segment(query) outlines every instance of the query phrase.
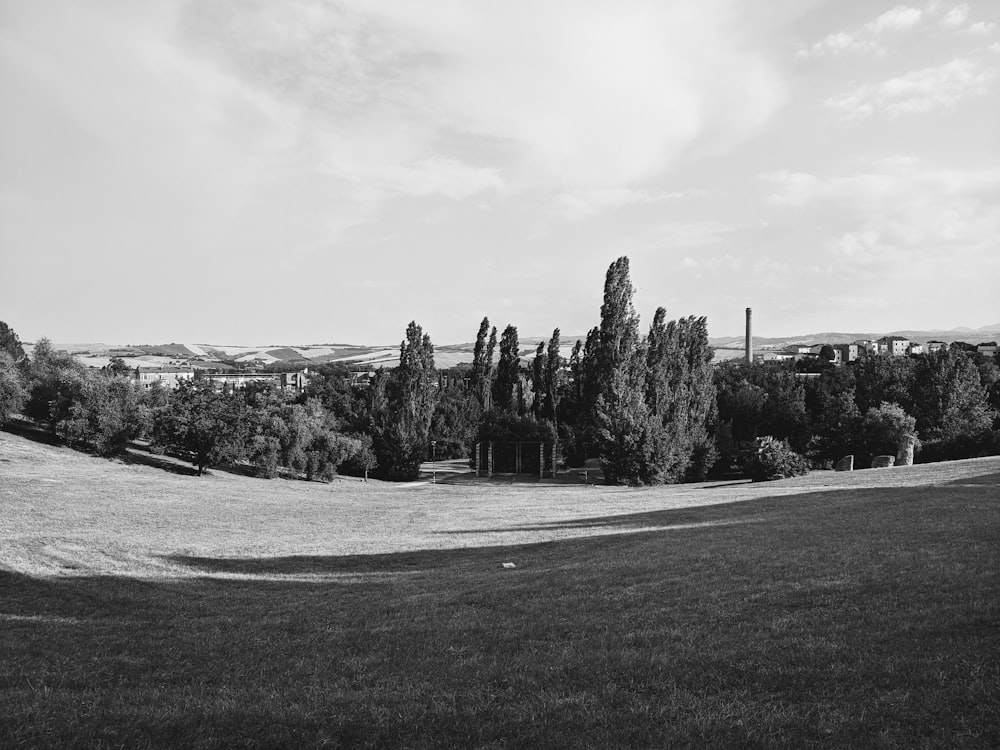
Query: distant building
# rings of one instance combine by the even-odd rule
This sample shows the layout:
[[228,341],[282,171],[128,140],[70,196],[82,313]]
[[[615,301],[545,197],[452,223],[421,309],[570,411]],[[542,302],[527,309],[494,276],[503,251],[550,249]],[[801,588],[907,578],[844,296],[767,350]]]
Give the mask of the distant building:
[[844,363],[855,361],[859,358],[860,348],[857,343],[852,343],[848,344],[839,344],[833,346],[836,357],[835,362]]
[[830,361],[834,364],[842,364],[842,353],[833,345],[827,344],[816,344],[809,347],[809,352],[810,356],[819,357],[823,354],[824,349],[828,348],[832,350],[833,356]]
[[774,350],[770,351],[761,351],[755,355],[755,361],[766,363],[777,362],[794,361],[798,354],[795,352],[784,350]]
[[877,340],[876,343],[878,347],[878,353],[893,356],[903,356],[907,354],[907,350],[911,343],[907,338],[896,336],[887,336]]
[[935,353],[942,350],[947,348],[947,346],[944,342],[937,340],[932,340],[927,342],[926,347],[926,353]]
[[987,343],[983,343],[978,345],[976,349],[977,352],[987,357],[993,357],[997,354],[998,346],[996,342],[991,342]]
[[907,353],[911,355],[916,355],[925,353],[925,349],[924,345],[916,342],[911,342],[908,348]]
[[252,372],[234,372],[206,374],[202,376],[219,389],[228,386],[235,389],[245,388],[249,383],[257,383],[270,384],[286,392],[301,392],[307,384],[308,369],[303,371],[284,373]]
[[861,356],[872,354],[877,354],[879,349],[877,344],[875,341],[867,339],[859,339],[852,342],[853,345],[858,347],[859,358]]
[[194,371],[190,369],[171,367],[138,367],[134,370],[133,379],[141,388],[150,389],[154,383],[160,383],[163,387],[173,389],[177,388],[180,382],[193,379]]

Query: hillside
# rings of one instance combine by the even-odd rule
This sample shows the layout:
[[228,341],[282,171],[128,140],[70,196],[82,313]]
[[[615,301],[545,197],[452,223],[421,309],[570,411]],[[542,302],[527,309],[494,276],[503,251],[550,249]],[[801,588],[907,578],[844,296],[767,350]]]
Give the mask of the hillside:
[[[153,366],[183,366],[199,368],[281,365],[297,368],[330,362],[338,362],[354,366],[394,366],[398,361],[399,345],[326,344],[248,346],[174,343],[166,344],[114,345],[92,343],[88,344],[56,344],[57,348],[66,349],[90,366],[104,367],[114,355],[123,358],[130,367]],[[885,332],[826,332],[787,336],[753,336],[756,349],[778,349],[793,345],[808,345],[849,343],[858,339],[877,339],[886,335],[903,336],[919,343],[936,340],[948,343],[959,341],[975,344],[1000,340],[1000,324],[973,330],[964,328],[949,330],[909,330]],[[440,369],[472,363],[474,342],[435,345],[435,362]],[[709,343],[716,351],[716,362],[741,356],[745,339],[741,336],[710,337]],[[521,336],[520,354],[523,359],[532,359],[538,342],[547,340],[548,336]],[[562,336],[561,356],[568,359],[576,341],[585,339],[585,335]],[[24,346],[30,354],[32,344]]]
[[389,486],[382,483],[265,481],[219,472],[199,478],[140,464],[104,460],[0,433],[0,706],[0,747],[356,747],[360,748],[521,747],[996,747],[1000,731],[1000,603],[996,588],[1000,458],[841,474],[825,472],[767,485],[702,485],[645,489],[490,484]]
[[[935,339],[948,344],[958,341],[974,344],[1000,340],[1000,325],[974,331],[970,329],[938,330],[903,330],[884,332],[826,332],[774,337],[754,336],[754,346],[758,348],[782,348],[793,345],[844,344],[861,339],[875,340],[885,336],[901,336],[922,344]],[[745,340],[744,336],[710,337],[709,342],[713,347],[726,349],[743,348]]]
[[527,543],[655,528],[621,523],[576,523],[581,518],[657,511],[841,490],[924,486],[1000,472],[1000,457],[913,466],[889,471],[814,472],[806,476],[771,483],[716,482],[648,488],[588,487],[584,496],[579,486],[558,484],[508,485],[428,484],[404,485],[344,477],[331,484],[284,480],[263,480],[218,470],[203,478],[190,475],[187,467],[167,472],[138,452],[129,462],[109,461],[63,447],[54,447],[0,430],[0,496],[4,497],[5,526],[0,531],[0,566],[30,574],[63,575],[62,561],[71,561],[76,574],[186,575],[184,568],[166,563],[171,555],[231,556],[386,553],[420,549]]

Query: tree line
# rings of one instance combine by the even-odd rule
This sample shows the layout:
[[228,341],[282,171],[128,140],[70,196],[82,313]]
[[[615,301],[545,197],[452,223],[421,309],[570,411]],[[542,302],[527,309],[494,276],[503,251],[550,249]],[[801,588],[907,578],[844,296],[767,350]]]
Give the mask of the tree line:
[[749,476],[762,480],[801,473],[810,467],[828,467],[846,453],[855,455],[859,466],[910,443],[923,461],[1000,453],[1000,368],[997,361],[957,347],[939,353],[906,357],[875,356],[837,367],[822,356],[813,361],[776,365],[729,363],[713,366],[705,317],[667,320],[666,309],[658,307],[644,332],[634,306],[628,257],[612,262],[606,274],[599,323],[564,356],[560,328],[534,348],[534,357],[522,357],[517,328],[508,324],[501,332],[484,316],[477,332],[471,364],[438,372],[431,338],[413,321],[406,329],[397,366],[376,370],[368,383],[358,385],[345,365],[331,362],[314,368],[302,393],[288,394],[264,384],[219,389],[197,376],[174,389],[138,387],[121,359],[94,371],[42,338],[28,358],[15,333],[0,321],[0,419],[19,412],[48,430],[55,439],[105,455],[120,455],[135,439],[188,460],[200,471],[222,463],[245,463],[260,477],[284,475],[327,480],[339,473],[412,481],[427,458],[468,458],[476,442],[536,441],[558,446],[556,460],[573,467],[598,458],[607,483],[649,485],[704,479],[710,476]]
[[764,435],[777,438],[814,467],[827,467],[844,455],[855,455],[855,465],[868,466],[875,455],[897,455],[901,445],[912,444],[920,461],[927,462],[999,454],[1000,446],[1000,362],[996,356],[988,357],[958,345],[934,353],[895,357],[875,354],[839,367],[822,358],[777,367],[736,363],[716,367],[719,419],[716,435],[722,469],[748,463],[744,452]]

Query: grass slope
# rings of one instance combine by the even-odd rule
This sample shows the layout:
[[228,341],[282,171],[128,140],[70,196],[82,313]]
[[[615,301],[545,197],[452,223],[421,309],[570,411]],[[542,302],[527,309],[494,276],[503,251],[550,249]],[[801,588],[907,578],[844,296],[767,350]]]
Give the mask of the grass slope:
[[[259,545],[247,545],[248,521],[226,542],[226,525],[242,525],[226,508],[250,479],[217,475],[205,481],[96,460],[0,434],[0,519],[0,746],[97,747],[995,747],[1000,745],[1000,466],[993,462],[962,462],[931,473],[857,472],[839,486],[772,485],[773,497],[746,486],[702,488],[716,503],[707,505],[689,490],[618,492],[588,488],[481,488],[485,507],[476,514],[449,492],[477,492],[466,486],[421,488],[260,482],[283,501],[283,511],[257,496],[244,499],[244,511],[259,515]],[[316,522],[332,536],[337,526],[318,512],[324,497],[340,513],[342,493],[373,506],[368,536],[381,537],[382,513],[406,515],[409,497],[415,526],[439,524],[430,506],[441,502],[474,528],[477,547],[421,549],[425,537],[401,523],[403,542],[379,541],[373,553],[322,552],[312,532]],[[114,574],[86,558],[108,539],[92,532],[111,523],[142,577],[124,567]],[[82,567],[28,574],[32,555],[45,549],[45,538],[67,558],[76,548]],[[540,543],[487,546],[486,525],[518,528],[521,540],[566,531]],[[43,502],[62,483],[20,483],[23,475],[59,480],[61,464],[80,478],[56,505]],[[569,505],[570,492],[579,500],[577,510],[540,511],[520,525],[496,513],[525,511],[547,501]],[[187,512],[210,525],[205,533],[185,525],[192,542],[177,546],[170,530]],[[122,476],[141,486],[134,499],[122,491]],[[343,523],[350,538],[360,534],[358,518]],[[90,537],[71,535],[75,523],[91,530]],[[164,568],[145,568],[157,556]]]

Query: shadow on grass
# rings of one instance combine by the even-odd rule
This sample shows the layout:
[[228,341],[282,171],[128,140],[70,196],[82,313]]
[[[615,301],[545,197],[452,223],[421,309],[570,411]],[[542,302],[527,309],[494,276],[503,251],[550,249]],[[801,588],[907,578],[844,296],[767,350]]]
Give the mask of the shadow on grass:
[[[296,556],[248,559],[184,556],[167,558],[205,576],[148,581],[114,576],[39,578],[0,569],[0,746],[9,747],[739,747],[996,747],[1000,731],[1000,611],[995,584],[1000,513],[995,474],[924,487],[829,491],[712,506],[586,519],[613,528],[635,523],[640,531],[521,545],[341,556]],[[350,586],[331,580],[212,578],[211,573],[318,573],[360,574]],[[701,526],[679,533],[642,527],[693,524]]]
[[[811,502],[829,504],[847,496],[866,501],[876,501],[887,497],[900,488],[851,488],[780,496],[763,496],[756,499],[685,508],[581,518],[537,524],[519,524],[481,529],[459,529],[434,532],[440,534],[470,534],[577,529],[640,530],[644,528],[666,530],[671,527],[684,528],[757,521],[763,508],[794,503],[801,505]],[[947,481],[939,485],[913,488],[916,492],[949,487],[1000,487],[1000,472]],[[715,486],[712,488],[749,485],[748,480]],[[767,507],[760,503],[771,503]]]
[[197,476],[197,469],[193,466],[170,457],[140,450],[130,449],[125,455],[118,457],[123,463],[130,465],[139,465],[158,469],[170,473],[187,476]]
[[290,575],[321,575],[411,574],[457,568],[499,568],[503,562],[512,558],[537,557],[545,551],[551,552],[553,542],[536,542],[530,544],[423,550],[375,554],[316,556],[290,556],[259,558],[227,558],[180,555],[163,556],[165,560],[208,574],[237,574],[253,576]]
[[24,419],[12,418],[0,423],[0,431],[8,432],[30,440],[34,442],[50,445],[61,445],[62,442],[57,435],[53,434],[50,430],[37,426],[33,423]]
[[728,527],[736,534],[741,527],[775,522],[786,514],[816,513],[817,521],[827,516],[826,510],[853,505],[876,507],[879,503],[888,510],[912,503],[918,497],[941,499],[953,494],[965,494],[980,487],[1000,486],[1000,473],[958,480],[927,488],[878,488],[835,490],[806,493],[800,495],[763,497],[754,500],[638,513],[609,515],[540,524],[530,524],[474,529],[459,529],[434,532],[440,535],[482,535],[494,533],[571,530],[607,531],[607,535],[596,535],[511,545],[479,546],[464,548],[417,550],[391,553],[333,556],[290,556],[263,558],[222,558],[176,555],[165,557],[169,561],[210,575],[215,573],[253,575],[341,575],[375,573],[415,573],[453,567],[483,568],[494,567],[507,560],[526,559],[557,561],[564,548],[599,544],[621,538],[623,532],[631,538],[679,531],[694,532],[720,531]]

